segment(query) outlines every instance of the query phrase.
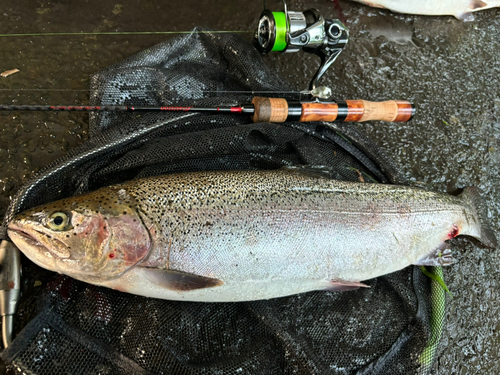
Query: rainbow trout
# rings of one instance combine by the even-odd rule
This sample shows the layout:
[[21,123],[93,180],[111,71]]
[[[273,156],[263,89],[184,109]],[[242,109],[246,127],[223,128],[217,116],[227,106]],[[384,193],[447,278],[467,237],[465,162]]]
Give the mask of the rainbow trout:
[[470,21],[474,19],[472,12],[496,7],[500,7],[500,0],[423,0],[419,1],[411,0],[353,0],[369,6],[388,9],[394,12],[402,13],[426,15],[452,15],[459,19]]
[[487,225],[477,188],[468,188],[458,197],[402,186],[346,182],[317,177],[292,170],[272,171],[237,171],[184,173],[135,180],[41,206],[18,215],[9,225],[9,236],[25,255],[40,266],[90,283],[144,296],[167,299],[193,301],[243,301],[273,298],[315,290],[347,290],[366,286],[362,281],[399,270],[409,265],[446,265],[453,262],[446,240],[461,234],[475,237],[487,246],[496,247],[496,238]]

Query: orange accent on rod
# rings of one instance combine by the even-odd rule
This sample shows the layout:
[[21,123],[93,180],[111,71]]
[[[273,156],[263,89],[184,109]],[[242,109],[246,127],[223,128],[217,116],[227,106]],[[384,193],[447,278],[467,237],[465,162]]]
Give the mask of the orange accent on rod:
[[363,116],[365,112],[365,110],[363,100],[346,100],[346,101],[348,108],[348,114],[345,119],[344,122],[358,122],[362,121]]
[[328,104],[318,103],[302,103],[302,114],[299,120],[300,122],[323,121],[327,121],[331,122],[335,121],[338,115],[338,105],[335,103]]
[[415,109],[413,105],[410,102],[406,101],[395,101],[398,105],[398,115],[394,121],[397,122],[405,122],[411,120],[411,119],[415,113]]

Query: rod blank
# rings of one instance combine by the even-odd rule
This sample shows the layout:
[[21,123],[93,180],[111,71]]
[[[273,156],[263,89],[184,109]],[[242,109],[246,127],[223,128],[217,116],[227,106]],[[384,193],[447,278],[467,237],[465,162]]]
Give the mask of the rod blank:
[[285,99],[278,98],[254,97],[251,105],[237,106],[193,107],[185,106],[133,106],[115,105],[93,106],[13,105],[0,105],[0,111],[72,111],[95,112],[114,112],[118,111],[133,112],[187,112],[244,114],[251,115],[254,122],[273,122],[298,121],[302,122],[321,121],[357,122],[372,121],[406,122],[412,118],[415,112],[414,106],[409,101],[397,101],[373,102],[362,100],[351,100],[332,102],[289,102]]

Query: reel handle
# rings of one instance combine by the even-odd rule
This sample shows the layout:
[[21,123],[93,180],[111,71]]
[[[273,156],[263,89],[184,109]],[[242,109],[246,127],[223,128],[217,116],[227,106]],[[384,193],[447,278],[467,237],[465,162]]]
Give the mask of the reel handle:
[[325,103],[318,102],[302,103],[288,103],[286,99],[276,98],[253,97],[252,103],[254,106],[254,114],[252,118],[253,122],[282,122],[294,120],[302,122],[323,121],[331,122],[335,121],[350,122],[378,121],[399,122],[407,122],[412,118],[415,112],[415,108],[410,102],[406,101],[393,100],[381,102],[374,102],[362,100],[350,100]]

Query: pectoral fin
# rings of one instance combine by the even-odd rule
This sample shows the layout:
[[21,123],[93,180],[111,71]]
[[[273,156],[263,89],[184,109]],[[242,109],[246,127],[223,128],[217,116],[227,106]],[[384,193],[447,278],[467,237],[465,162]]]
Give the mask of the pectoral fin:
[[165,270],[161,269],[147,268],[145,271],[146,278],[153,283],[159,286],[170,290],[179,291],[187,291],[199,289],[210,288],[223,285],[223,281],[221,280],[184,272],[172,270]]
[[331,281],[327,287],[325,289],[329,291],[333,291],[338,292],[353,290],[357,289],[360,287],[369,288],[369,286],[365,284],[358,282],[341,281],[335,280],[337,281]]

